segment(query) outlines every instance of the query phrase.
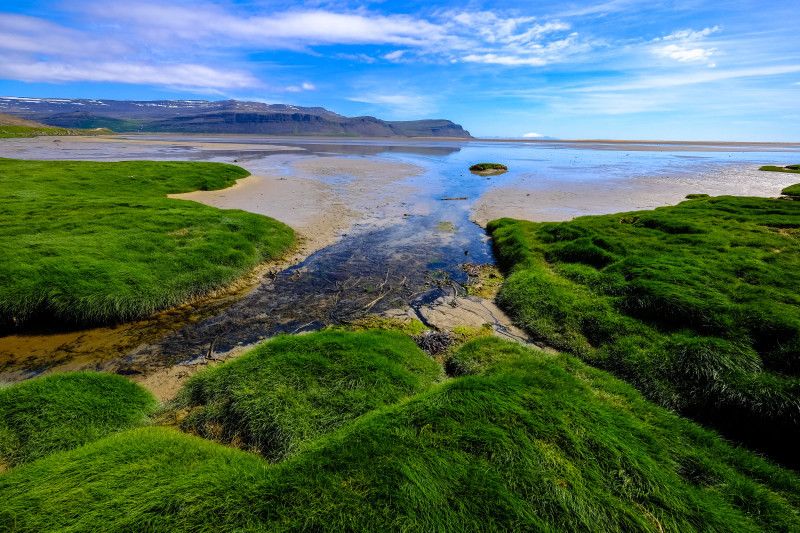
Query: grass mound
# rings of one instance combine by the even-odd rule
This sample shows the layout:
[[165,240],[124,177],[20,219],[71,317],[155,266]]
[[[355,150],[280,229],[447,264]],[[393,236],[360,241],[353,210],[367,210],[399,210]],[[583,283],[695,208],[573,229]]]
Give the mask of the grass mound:
[[216,440],[256,451],[275,462],[297,453],[307,443],[348,423],[367,412],[426,390],[442,375],[441,367],[426,354],[405,334],[376,330],[359,333],[328,331],[301,336],[282,336],[263,344],[249,353],[228,364],[208,369],[193,377],[183,388],[178,406],[194,408],[182,424],[182,428]]
[[[647,402],[628,385],[567,355],[545,356],[495,339],[480,339],[467,344],[458,355],[462,361],[494,359],[494,364],[475,363],[476,374],[447,381],[400,403],[378,409],[319,439],[288,460],[273,466],[254,456],[164,428],[146,428],[121,433],[72,451],[55,455],[0,475],[0,492],[4,497],[0,520],[18,531],[144,530],[149,531],[591,531],[701,531],[793,531],[799,529],[800,478],[721,441],[716,435]],[[505,356],[489,354],[505,350]]]
[[783,167],[773,166],[763,166],[758,169],[764,171],[788,172],[791,173],[800,173],[800,165],[793,164],[795,165],[788,165]]
[[496,163],[478,163],[480,164],[475,164],[469,167],[469,171],[479,171],[496,170],[500,170],[507,171],[508,167],[504,165]]
[[800,247],[796,238],[800,227],[800,205],[793,201],[759,198],[720,197],[695,199],[657,210],[578,218],[568,223],[534,223],[501,218],[488,224],[500,261],[512,271],[497,298],[527,333],[631,381],[655,402],[712,423],[751,443],[769,448],[791,462],[800,443],[800,293]]
[[789,196],[795,198],[800,197],[800,184],[794,184],[783,189],[781,192],[782,195]]
[[142,422],[145,417],[156,405],[155,398],[146,390],[119,376],[86,372],[43,377],[24,382],[8,388],[0,389],[0,462],[13,466],[46,456],[55,452],[74,448],[121,430],[130,428]]
[[168,193],[224,189],[249,174],[242,168],[216,163],[182,162],[87,162],[25,161],[0,159],[0,250],[0,327],[21,323],[37,315],[80,323],[125,321],[180,304],[191,297],[204,295],[237,279],[260,262],[277,257],[294,243],[292,229],[270,218],[237,210],[222,210],[192,202],[165,198]]

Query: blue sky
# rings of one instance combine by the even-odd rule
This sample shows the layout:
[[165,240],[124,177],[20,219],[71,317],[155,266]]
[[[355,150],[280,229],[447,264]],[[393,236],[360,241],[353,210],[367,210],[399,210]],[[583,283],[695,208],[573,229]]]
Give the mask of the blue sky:
[[251,0],[184,1],[180,0],[18,1],[0,0],[0,96],[130,99],[238,99],[323,107],[348,116],[371,115],[386,119],[448,118],[465,126],[474,136],[636,139],[778,141],[800,141],[800,9],[796,0],[726,1],[713,0],[557,2],[536,1],[380,2],[321,1],[304,3]]

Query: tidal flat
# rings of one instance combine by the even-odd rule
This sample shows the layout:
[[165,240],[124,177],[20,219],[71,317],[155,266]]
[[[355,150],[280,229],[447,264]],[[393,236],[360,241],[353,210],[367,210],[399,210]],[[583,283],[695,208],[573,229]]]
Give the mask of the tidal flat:
[[[129,159],[231,163],[243,167],[236,184],[223,190],[184,193],[162,201],[270,215],[294,228],[304,244],[282,263],[266,263],[237,292],[188,304],[138,320],[87,328],[44,319],[0,337],[0,523],[13,531],[89,531],[93,530],[212,531],[377,530],[794,531],[800,527],[800,477],[670,410],[682,410],[714,428],[716,416],[702,401],[745,399],[756,407],[782,393],[767,414],[777,421],[794,412],[796,395],[796,337],[789,308],[796,309],[794,201],[722,196],[728,194],[773,198],[794,181],[790,173],[757,171],[761,165],[796,163],[800,146],[649,143],[555,143],[302,139],[190,136],[121,136],[110,139],[8,141],[0,144],[0,156],[34,159],[117,161]],[[489,238],[478,223],[513,211],[528,220],[568,220],[579,214],[605,214],[677,203],[689,193],[696,198],[678,207],[544,225],[507,219],[489,224],[502,273],[489,266],[495,259]],[[636,276],[649,265],[669,278],[665,302]],[[683,271],[712,261],[711,281],[682,290]],[[510,169],[494,177],[471,174],[468,167],[479,161],[500,161]],[[485,283],[501,289],[498,308],[469,280],[485,270]],[[540,251],[526,228],[542,226],[551,238]],[[738,306],[694,292],[731,290]],[[659,309],[673,309],[678,321],[663,327],[656,323]],[[528,256],[541,253],[545,262],[533,277]],[[779,304],[754,325],[762,302]],[[635,312],[630,317],[614,312],[617,299]],[[689,255],[664,260],[665,246]],[[745,269],[725,259],[746,257]],[[753,287],[744,303],[739,285]],[[719,257],[702,259],[709,245]],[[785,268],[773,280],[771,264]],[[521,308],[540,305],[534,317]]]
[[[782,188],[793,183],[792,174],[757,171],[765,163],[787,164],[796,160],[800,145],[698,143],[598,143],[353,139],[270,138],[241,136],[131,135],[109,138],[7,139],[0,143],[0,156],[31,159],[118,161],[122,160],[199,161],[233,163],[252,173],[233,187],[216,192],[192,193],[212,205],[269,214],[295,228],[302,242],[292,259],[256,274],[242,291],[225,297],[175,309],[134,322],[87,329],[66,328],[54,323],[19,330],[0,338],[0,379],[11,383],[44,373],[88,369],[122,373],[162,391],[161,398],[176,393],[178,382],[211,359],[223,359],[276,334],[309,331],[376,313],[429,317],[443,314],[427,309],[466,297],[452,284],[467,280],[460,263],[492,263],[491,246],[483,230],[476,224],[507,215],[528,220],[563,220],[586,214],[601,214],[677,203],[688,193],[778,196]],[[472,175],[467,168],[480,161],[498,161],[509,167],[509,173],[489,177]],[[511,321],[493,311],[489,318],[501,330]],[[467,198],[444,202],[441,198]]]

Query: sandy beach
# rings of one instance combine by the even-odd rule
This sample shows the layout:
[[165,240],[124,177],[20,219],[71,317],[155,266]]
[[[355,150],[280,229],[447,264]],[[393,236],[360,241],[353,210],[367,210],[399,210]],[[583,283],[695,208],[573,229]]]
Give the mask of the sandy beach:
[[687,194],[732,195],[773,197],[780,195],[781,189],[798,181],[798,175],[785,173],[759,171],[757,167],[752,166],[745,168],[734,168],[721,172],[679,177],[644,176],[628,179],[576,182],[565,187],[531,174],[521,174],[507,186],[491,188],[477,200],[470,218],[483,227],[492,220],[504,217],[523,219],[537,222],[552,221],[566,221],[581,216],[649,209],[678,203],[684,200]]
[[374,226],[380,223],[388,223],[402,215],[390,209],[388,216],[383,210],[402,199],[413,188],[402,183],[406,179],[424,172],[424,168],[408,164],[370,159],[331,157],[302,158],[290,163],[287,174],[254,174],[237,182],[233,187],[218,191],[197,191],[169,196],[178,199],[189,200],[224,209],[239,209],[272,217],[287,224],[296,230],[303,240],[298,253],[305,255],[334,243],[356,223]]

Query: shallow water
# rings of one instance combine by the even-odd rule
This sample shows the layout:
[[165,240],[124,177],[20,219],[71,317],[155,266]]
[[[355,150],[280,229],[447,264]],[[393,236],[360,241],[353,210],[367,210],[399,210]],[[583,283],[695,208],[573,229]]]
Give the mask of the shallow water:
[[[484,263],[492,261],[490,245],[483,230],[469,220],[476,200],[488,191],[513,185],[540,194],[563,195],[562,215],[587,214],[572,205],[572,190],[602,190],[606,184],[632,189],[645,187],[649,180],[701,183],[706,178],[720,194],[778,195],[781,181],[792,184],[792,175],[763,177],[754,171],[759,165],[797,163],[800,147],[682,146],[653,144],[648,146],[445,141],[269,139],[250,137],[161,135],[134,139],[174,139],[186,141],[276,145],[291,148],[274,151],[244,150],[205,150],[182,146],[90,142],[74,143],[52,140],[5,140],[0,143],[0,156],[33,159],[79,159],[110,160],[133,159],[237,161],[252,171],[284,172],[289,162],[308,157],[342,156],[412,163],[426,170],[402,183],[409,192],[400,200],[380,207],[387,216],[373,215],[352,227],[338,243],[313,253],[301,264],[269,277],[236,295],[163,313],[156,318],[117,327],[55,333],[48,325],[0,338],[0,381],[17,381],[50,370],[98,369],[127,374],[146,374],[162,368],[204,360],[281,333],[308,331],[388,309],[417,306],[434,299],[466,278],[457,265],[465,262]],[[501,162],[511,168],[507,174],[488,177],[471,174],[467,168],[476,162]],[[627,206],[621,198],[610,198],[590,208],[597,212],[616,212]],[[334,185],[351,179],[346,174],[329,176],[324,179]]]

